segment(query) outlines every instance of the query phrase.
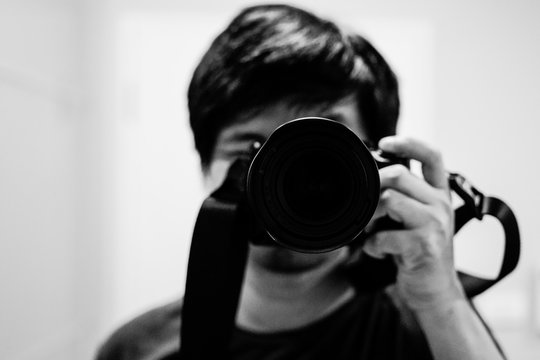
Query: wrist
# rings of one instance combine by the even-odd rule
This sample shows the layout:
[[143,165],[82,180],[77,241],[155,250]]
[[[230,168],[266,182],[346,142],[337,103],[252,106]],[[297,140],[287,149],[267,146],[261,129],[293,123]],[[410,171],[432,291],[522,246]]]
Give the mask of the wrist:
[[426,291],[415,291],[413,292],[405,290],[402,291],[402,295],[405,302],[412,311],[418,315],[435,315],[439,313],[444,313],[452,309],[457,304],[467,301],[466,295],[460,282],[456,275],[444,286],[442,286],[437,289],[432,289],[428,286],[425,287]]
[[433,301],[420,304],[416,304],[416,307],[411,309],[417,318],[421,323],[428,319],[433,320],[438,319],[442,321],[450,316],[457,311],[457,309],[468,305],[468,301],[464,295],[456,294],[452,296],[442,297]]

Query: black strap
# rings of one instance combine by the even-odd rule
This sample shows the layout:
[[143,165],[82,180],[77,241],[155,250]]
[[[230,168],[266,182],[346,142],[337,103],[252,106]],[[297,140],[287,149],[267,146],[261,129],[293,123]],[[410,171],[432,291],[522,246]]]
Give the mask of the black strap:
[[494,197],[486,197],[466,180],[464,177],[456,173],[451,173],[449,176],[450,187],[463,199],[464,204],[455,211],[455,230],[456,234],[467,222],[474,218],[481,220],[485,214],[495,217],[501,223],[505,235],[504,252],[502,263],[498,275],[493,279],[487,279],[460,272],[458,274],[466,293],[469,297],[473,297],[483,292],[501,280],[513,271],[516,267],[519,261],[520,253],[520,238],[519,229],[516,218],[511,209],[502,201]]
[[238,161],[233,164],[226,180],[222,186],[203,202],[195,225],[189,257],[181,325],[181,342],[179,358],[184,360],[225,359],[234,325],[247,257],[248,243],[248,233],[251,229],[241,198],[243,191],[241,174],[245,171],[246,163]]
[[238,205],[217,200],[211,197],[203,203],[194,231],[194,240],[191,245],[182,314],[180,359],[223,359],[224,350],[228,348],[235,321],[236,312],[242,283],[247,255],[247,239],[239,233],[244,226],[238,224],[239,212]]

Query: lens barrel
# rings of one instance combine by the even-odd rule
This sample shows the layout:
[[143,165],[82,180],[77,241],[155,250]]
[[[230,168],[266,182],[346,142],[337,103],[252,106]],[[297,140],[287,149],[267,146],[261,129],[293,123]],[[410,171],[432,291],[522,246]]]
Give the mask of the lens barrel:
[[371,153],[358,136],[343,124],[329,119],[314,117],[291,120],[275,130],[257,153],[251,163],[248,173],[246,186],[248,202],[252,211],[270,237],[282,246],[298,251],[312,253],[329,251],[345,245],[359,236],[373,215],[379,199],[380,185],[377,165]]

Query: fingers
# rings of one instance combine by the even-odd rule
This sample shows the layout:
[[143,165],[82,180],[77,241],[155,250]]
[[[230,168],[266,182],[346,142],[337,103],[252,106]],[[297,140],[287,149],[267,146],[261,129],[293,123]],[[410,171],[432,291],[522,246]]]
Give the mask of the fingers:
[[381,218],[385,216],[389,216],[393,220],[403,224],[404,228],[416,228],[422,226],[425,222],[431,218],[432,214],[430,214],[431,210],[429,206],[424,204],[393,189],[387,189],[381,195],[380,200],[373,219]]
[[381,139],[379,143],[380,149],[406,158],[417,160],[422,164],[422,170],[425,180],[431,185],[436,188],[443,189],[448,189],[448,181],[441,154],[424,143],[414,139],[402,137],[392,136]]
[[399,165],[391,165],[380,170],[381,190],[394,189],[425,204],[431,204],[440,199],[441,197],[441,192],[430,185],[427,182],[411,173],[405,166]]
[[379,232],[367,239],[363,247],[363,251],[370,256],[378,259],[382,259],[388,255],[400,255],[411,252],[412,242],[408,241],[403,241],[404,238],[409,238],[414,234],[412,230],[393,230],[389,231]]
[[381,259],[389,255],[393,256],[399,266],[405,266],[409,271],[426,262],[439,261],[445,256],[446,251],[446,247],[440,246],[430,238],[423,236],[419,231],[410,230],[391,230],[379,232],[368,238],[363,247],[363,251],[370,256],[376,258]]
[[[402,228],[397,230],[388,228],[375,232],[373,238],[378,245],[374,249],[375,241],[370,241],[368,247],[375,254],[399,254],[403,255],[403,251],[407,251],[406,247],[416,242],[419,238],[425,239],[434,236],[441,239],[441,246],[452,236],[453,212],[449,195],[447,175],[440,154],[428,146],[416,140],[396,137],[389,137],[382,140],[379,145],[382,150],[394,153],[397,155],[417,160],[422,163],[424,179],[419,178],[410,172],[406,167],[399,165],[388,166],[380,170],[381,187],[382,191],[379,203],[373,218],[376,220],[385,217],[389,217],[393,220],[402,224]],[[380,239],[394,238],[399,239],[401,236],[403,244],[396,244],[394,240],[383,240],[387,245],[379,245]]]
[[387,137],[380,141],[379,146],[381,150],[403,157],[419,161],[422,165],[423,179],[414,175],[406,168],[400,165],[391,165],[380,170],[380,175],[382,192],[375,216],[381,218],[388,217],[402,224],[397,228],[391,224],[387,227],[384,221],[374,221],[362,249],[367,254],[376,258],[382,258],[391,255],[398,267],[397,283],[405,300],[411,308],[418,307],[418,304],[435,303],[447,289],[448,279],[455,278],[452,243],[454,217],[447,176],[440,153],[423,143],[412,139],[396,137]]
[[381,258],[387,255],[397,255],[406,259],[417,254],[422,254],[428,258],[437,255],[437,250],[444,248],[446,241],[438,242],[432,242],[439,237],[443,240],[449,238],[447,231],[450,208],[432,206],[424,204],[401,193],[392,189],[389,189],[383,192],[376,215],[378,218],[387,216],[403,225],[402,229],[390,229],[374,232],[366,241],[363,250],[370,255],[377,258]]

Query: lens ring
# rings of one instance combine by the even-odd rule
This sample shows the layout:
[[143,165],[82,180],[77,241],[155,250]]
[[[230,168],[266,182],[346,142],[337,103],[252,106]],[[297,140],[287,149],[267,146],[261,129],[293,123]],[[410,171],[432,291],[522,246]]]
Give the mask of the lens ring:
[[[274,240],[282,245],[299,251],[310,252],[328,251],[351,241],[359,235],[373,214],[378,201],[379,191],[379,181],[377,168],[369,151],[355,134],[343,125],[327,119],[313,118],[304,118],[287,123],[276,130],[258,152],[250,167],[247,184],[247,197],[253,211],[268,233]],[[328,153],[328,157],[333,157],[341,163],[342,175],[347,175],[349,188],[344,190],[351,195],[348,201],[344,201],[335,220],[317,223],[313,221],[309,224],[291,209],[284,197],[284,185],[287,167],[295,166],[301,156],[310,151]]]

